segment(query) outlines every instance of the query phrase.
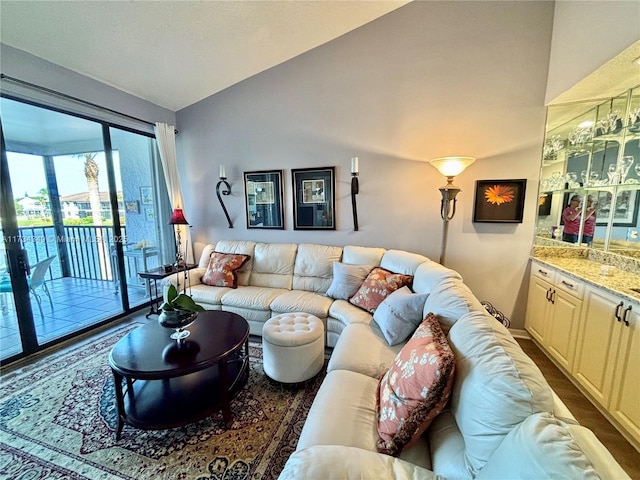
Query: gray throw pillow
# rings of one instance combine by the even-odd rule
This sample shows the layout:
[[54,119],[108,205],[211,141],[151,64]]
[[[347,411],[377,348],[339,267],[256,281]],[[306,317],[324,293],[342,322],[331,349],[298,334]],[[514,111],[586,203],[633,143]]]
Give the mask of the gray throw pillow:
[[331,284],[326,293],[330,298],[347,300],[355,294],[373,267],[365,265],[354,265],[337,262],[333,262],[333,279]]
[[378,307],[374,313],[373,318],[380,328],[389,345],[395,345],[405,340],[413,333],[423,320],[422,315],[425,302],[429,294],[418,294],[412,293],[409,287],[405,286],[390,294]]

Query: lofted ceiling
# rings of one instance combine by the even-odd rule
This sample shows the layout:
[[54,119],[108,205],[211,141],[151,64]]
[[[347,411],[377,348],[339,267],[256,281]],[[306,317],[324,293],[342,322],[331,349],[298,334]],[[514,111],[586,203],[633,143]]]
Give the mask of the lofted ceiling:
[[1,0],[0,5],[0,42],[24,51],[174,111],[182,109],[232,85],[334,39],[408,3],[402,0],[364,1],[360,0],[272,1],[43,1]]

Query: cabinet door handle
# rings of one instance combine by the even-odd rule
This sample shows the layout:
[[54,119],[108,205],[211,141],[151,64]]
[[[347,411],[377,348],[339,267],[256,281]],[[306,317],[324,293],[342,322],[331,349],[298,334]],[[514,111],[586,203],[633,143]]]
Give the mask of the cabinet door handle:
[[628,327],[630,326],[630,323],[628,319],[632,309],[632,306],[630,305],[625,309],[624,313],[623,318],[624,325]]
[[576,287],[572,284],[564,280],[562,280],[562,284],[566,285],[571,288],[575,288]]
[[614,314],[616,319],[618,322],[622,321],[622,316],[621,318],[620,312],[623,306],[623,302],[621,301],[616,307],[615,312]]
[[554,290],[552,290],[551,295],[551,303],[554,304],[555,304],[555,297],[556,291]]
[[546,292],[546,299],[549,303],[551,300],[550,296],[551,294],[551,288],[549,288]]
[[543,275],[545,276],[549,275],[547,274],[549,273],[541,269],[538,269],[538,272]]

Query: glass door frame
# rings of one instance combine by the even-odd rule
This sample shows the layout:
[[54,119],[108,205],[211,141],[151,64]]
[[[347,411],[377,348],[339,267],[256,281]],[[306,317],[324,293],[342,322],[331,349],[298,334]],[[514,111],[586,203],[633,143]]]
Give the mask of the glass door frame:
[[[0,360],[0,367],[32,354],[118,320],[132,313],[149,307],[150,301],[131,308],[129,302],[128,291],[126,287],[126,269],[122,242],[116,242],[116,266],[119,272],[122,312],[116,315],[42,344],[38,343],[27,278],[27,272],[22,266],[26,260],[20,246],[17,218],[9,174],[7,153],[1,118],[0,119],[1,158],[0,163],[0,216],[4,235],[3,242],[6,249],[9,272],[11,279],[22,348],[22,352]],[[111,141],[110,128],[114,128],[156,140],[155,135],[111,122],[90,117],[4,93],[0,93],[0,97],[93,122],[101,126],[102,130],[104,154],[107,159],[107,171],[111,212],[113,220],[114,235],[118,238],[122,238],[122,226],[120,222]],[[7,239],[16,239],[8,243]]]
[[12,287],[13,302],[15,303],[20,340],[22,345],[22,352],[6,359],[8,361],[36,352],[38,348],[37,338],[29,294],[29,289],[27,279],[27,271],[25,267],[25,256],[19,241],[19,233],[11,183],[8,172],[8,166],[2,122],[0,120],[0,147],[1,151],[0,166],[0,217],[2,221],[3,241],[6,253],[8,271]]

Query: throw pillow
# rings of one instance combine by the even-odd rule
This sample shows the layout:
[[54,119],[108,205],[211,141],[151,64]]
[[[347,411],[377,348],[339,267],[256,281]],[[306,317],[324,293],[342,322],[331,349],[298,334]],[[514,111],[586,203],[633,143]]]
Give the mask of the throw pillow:
[[446,405],[452,390],[455,368],[455,359],[437,318],[434,314],[429,313],[412,337],[397,355],[393,365],[381,378],[378,385],[377,412],[377,429],[380,437],[377,442],[377,450],[382,453],[397,457],[404,448],[412,446]]
[[375,267],[368,275],[357,291],[349,300],[350,303],[372,313],[389,294],[398,289],[406,285],[410,285],[413,280],[413,276],[396,273],[391,272],[379,267]]
[[372,266],[360,265],[352,265],[339,262],[333,262],[333,278],[330,286],[326,293],[326,295],[334,299],[348,300],[358,289],[371,270]]
[[413,333],[417,326],[421,324],[424,305],[428,294],[415,294],[406,286],[405,286],[391,293],[378,307],[374,313],[373,318],[380,328],[387,342],[392,346],[404,341]]
[[250,255],[240,254],[230,254],[217,252],[213,251],[211,254],[207,269],[201,280],[203,284],[214,286],[237,288],[237,275],[236,271],[242,267],[250,258]]

